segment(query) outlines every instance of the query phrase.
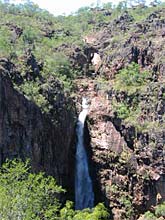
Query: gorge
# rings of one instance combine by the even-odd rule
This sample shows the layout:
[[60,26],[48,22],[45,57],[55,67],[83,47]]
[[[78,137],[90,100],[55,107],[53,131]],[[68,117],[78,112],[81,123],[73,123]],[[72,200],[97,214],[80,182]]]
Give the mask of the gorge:
[[[118,7],[111,7],[109,3],[101,8],[85,8],[73,15],[55,17],[29,2],[17,6],[0,2],[0,166],[4,164],[7,159],[21,158],[24,162],[29,157],[31,164],[31,172],[36,173],[42,171],[56,179],[57,183],[67,191],[60,195],[60,200],[66,220],[69,212],[79,214],[84,212],[83,208],[89,208],[91,216],[99,202],[103,203],[95,212],[100,214],[104,204],[111,216],[101,219],[126,220],[162,220],[165,216],[164,212],[165,190],[164,150],[165,142],[164,124],[165,100],[165,82],[164,78],[165,68],[165,3],[148,6],[138,5],[133,8],[120,3]],[[71,200],[76,210],[70,212],[70,204],[65,206],[66,200]],[[87,96],[90,103],[84,98],[80,107],[81,98]],[[69,216],[72,220],[78,219]]]

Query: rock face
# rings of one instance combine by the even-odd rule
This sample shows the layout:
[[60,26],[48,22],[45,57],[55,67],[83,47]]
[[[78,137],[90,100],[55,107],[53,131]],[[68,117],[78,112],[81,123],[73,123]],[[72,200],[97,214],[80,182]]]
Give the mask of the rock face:
[[96,53],[95,52],[91,61],[94,67],[95,71],[95,73],[97,73],[101,65],[101,59],[99,54]]
[[[96,86],[94,80],[88,80],[88,86],[84,87],[79,85],[79,90],[81,90],[84,96],[88,97],[91,102],[90,106],[90,110],[87,121],[88,129],[88,133],[86,133],[86,139],[88,139],[86,144],[90,163],[90,169],[95,191],[95,202],[104,201],[107,206],[112,210],[113,219],[117,220],[126,219],[137,219],[140,214],[160,203],[165,200],[165,189],[163,185],[164,181],[163,152],[164,133],[162,128],[153,129],[148,132],[142,132],[137,135],[133,126],[126,126],[122,120],[116,117],[113,112],[111,106],[112,104],[107,95],[107,93],[101,90],[95,90]],[[82,86],[85,82],[81,78]]]
[[1,69],[0,76],[0,165],[7,158],[13,159],[11,158],[19,157],[24,159],[28,157],[31,159],[32,167],[34,171],[44,171],[48,174],[52,175],[57,178],[57,182],[67,189],[71,194],[74,187],[73,177],[74,173],[74,159],[73,155],[74,149],[74,142],[75,114],[73,110],[68,110],[65,108],[61,109],[62,118],[56,118],[56,124],[51,123],[51,121],[46,115],[42,114],[40,109],[35,104],[28,100],[14,89],[9,77]]
[[[91,48],[101,55],[101,65],[97,74],[95,77],[77,80],[78,90],[83,96],[88,97],[91,102],[90,111],[87,122],[89,130],[86,135],[88,141],[87,146],[90,163],[90,168],[94,186],[96,203],[101,200],[111,209],[113,215],[113,219],[118,220],[126,219],[133,220],[138,219],[140,215],[149,210],[153,212],[155,206],[161,203],[165,200],[165,188],[164,184],[165,180],[164,159],[164,127],[163,123],[164,119],[165,103],[163,96],[165,89],[163,84],[164,80],[164,51],[165,40],[163,32],[164,28],[164,8],[149,16],[145,21],[134,23],[132,17],[126,12],[120,17],[110,23],[105,23],[103,28],[98,27],[99,31],[95,35],[94,41],[91,34],[91,40],[87,41],[87,48]],[[119,71],[127,66],[132,62],[138,64],[141,71],[147,71],[151,74],[147,84],[140,90],[135,92],[131,95],[126,92],[120,92],[115,90],[114,82]],[[117,112],[113,110],[114,100],[121,104],[126,103],[129,110],[133,109],[137,104],[139,112],[129,121],[124,120]]]
[[[144,212],[155,209],[153,207],[165,200],[165,192],[164,185],[165,179],[164,160],[164,123],[165,102],[164,95],[165,89],[163,84],[164,80],[165,65],[164,61],[165,53],[165,9],[157,7],[151,15],[147,10],[148,17],[141,20],[130,14],[126,11],[114,19],[112,11],[96,11],[102,16],[95,16],[87,22],[93,25],[93,33],[84,36],[84,44],[77,46],[71,38],[64,43],[53,47],[48,57],[55,53],[63,53],[69,58],[71,66],[78,73],[76,78],[73,96],[77,102],[85,96],[91,101],[89,114],[86,122],[85,137],[84,141],[87,149],[91,174],[95,192],[95,203],[103,201],[112,212],[113,220],[137,220]],[[18,62],[5,58],[0,58],[0,164],[7,158],[20,157],[24,159],[30,157],[34,171],[43,170],[56,177],[57,181],[71,193],[74,188],[74,156],[75,152],[74,145],[75,111],[72,101],[66,98],[63,89],[50,67],[50,72],[44,71],[45,60],[39,61],[34,54],[39,42],[33,45],[34,51],[26,48]],[[39,80],[37,87],[43,106],[40,111],[37,106],[15,90],[10,80],[19,87],[27,82],[32,86]],[[41,34],[47,38],[45,42],[49,39],[59,38],[59,42],[67,36],[71,36],[75,33],[64,28],[55,28],[52,22],[47,21],[41,29]],[[133,89],[121,90],[114,86],[122,69],[126,72],[129,64],[136,66],[136,76],[129,72],[127,79],[122,80],[121,87],[124,80],[129,79],[129,75],[133,75]],[[8,24],[12,37],[11,42],[15,43],[25,31],[15,24]],[[144,71],[148,74],[146,78],[139,77]],[[117,109],[114,110],[114,101],[118,104]],[[100,20],[104,15],[106,16],[105,22]],[[44,115],[41,110],[50,113]],[[127,118],[122,117],[123,111]],[[81,106],[76,106],[78,112]],[[95,18],[100,17],[99,22]],[[119,115],[119,105],[121,110]],[[38,104],[37,100],[32,99]]]
[[160,73],[159,77],[162,77],[164,72],[164,63],[163,59],[164,55],[164,40],[165,42],[164,33],[164,17],[165,9],[160,9],[162,10],[158,10],[153,14],[149,15],[147,19],[141,22],[135,22],[133,18],[127,11],[122,15],[118,18],[110,22],[105,23],[103,27],[97,26],[98,31],[94,34],[91,34],[84,38],[88,48],[93,48],[101,57],[101,66],[99,69],[99,73],[105,75],[109,79],[113,78],[116,73],[130,62],[138,63],[141,67],[149,70],[155,72],[155,78],[157,77],[156,72],[159,71]]

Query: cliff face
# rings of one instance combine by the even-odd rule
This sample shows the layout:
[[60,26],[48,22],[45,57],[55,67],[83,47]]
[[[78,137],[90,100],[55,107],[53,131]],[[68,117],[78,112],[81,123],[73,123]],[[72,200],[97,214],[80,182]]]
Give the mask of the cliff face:
[[[86,122],[85,137],[85,142],[89,159],[90,171],[93,181],[96,203],[102,200],[111,211],[115,220],[127,219],[132,220],[138,219],[141,214],[148,210],[154,211],[154,206],[160,203],[165,199],[163,158],[164,148],[164,128],[165,96],[164,79],[165,65],[164,61],[165,53],[165,10],[163,5],[158,7],[140,7],[126,10],[118,7],[113,11],[105,9],[92,9],[76,15],[62,18],[45,17],[45,12],[38,14],[38,10],[29,14],[25,9],[7,10],[1,9],[2,15],[2,20],[0,61],[0,165],[4,162],[6,158],[20,157],[24,159],[30,156],[34,172],[41,170],[56,177],[57,181],[73,195],[74,183],[74,154],[75,120],[76,112],[73,102],[66,93],[71,93],[77,104],[81,103],[82,95],[90,99],[90,111]],[[80,105],[77,105],[77,112],[80,112]],[[87,36],[79,37],[88,32]],[[18,19],[14,19],[18,15]]]
[[29,157],[31,160],[33,171],[39,171],[41,170],[56,177],[58,183],[65,187],[70,193],[73,189],[73,178],[74,157],[73,159],[74,143],[75,113],[73,103],[64,97],[62,101],[71,106],[72,104],[72,108],[68,110],[67,108],[61,107],[60,115],[56,118],[54,123],[45,115],[41,113],[41,110],[32,102],[28,100],[21,94],[15,90],[9,78],[2,69],[0,75],[0,165],[7,158],[13,159],[11,158],[19,157],[24,159]]
[[[91,47],[101,56],[102,63],[99,69],[93,74],[85,79],[77,80],[78,91],[89,99],[91,103],[89,116],[87,121],[90,139],[86,146],[92,146],[89,150],[90,166],[95,188],[96,201],[106,201],[106,205],[111,209],[115,220],[128,219],[138,219],[140,215],[148,210],[154,210],[154,206],[161,203],[165,200],[165,194],[164,181],[165,181],[163,160],[164,154],[164,124],[163,126],[165,108],[164,93],[165,89],[163,84],[164,80],[164,65],[163,61],[164,53],[164,45],[165,39],[163,33],[163,9],[155,13],[151,14],[145,21],[134,24],[133,19],[128,13],[124,13],[121,17],[109,24],[105,23],[104,28],[99,30],[95,35],[95,42],[87,42],[86,50],[91,51]],[[136,84],[136,76],[143,75],[146,70],[147,77],[138,84]],[[132,74],[131,69],[127,68],[131,62],[137,63],[139,70],[134,68]],[[126,83],[137,70],[138,73],[129,84]],[[119,78],[121,74],[123,78]],[[124,69],[124,72],[119,71]]]
[[[117,116],[112,109],[112,100],[108,97],[107,93],[101,90],[95,90],[96,85],[93,80],[89,82],[87,87],[80,86],[79,88],[82,92],[84,96],[88,97],[91,102],[90,106],[90,110],[87,121],[88,131],[86,134],[86,139],[88,139],[86,145],[89,157],[90,170],[93,181],[95,192],[95,197],[96,203],[103,200],[108,208],[109,207],[112,211],[114,219],[138,219],[139,215],[147,210],[152,210],[153,206],[161,203],[165,199],[163,153],[164,133],[163,125],[160,123],[158,127],[152,128],[143,132],[137,131],[136,127],[127,124]],[[83,86],[86,80],[81,80]]]

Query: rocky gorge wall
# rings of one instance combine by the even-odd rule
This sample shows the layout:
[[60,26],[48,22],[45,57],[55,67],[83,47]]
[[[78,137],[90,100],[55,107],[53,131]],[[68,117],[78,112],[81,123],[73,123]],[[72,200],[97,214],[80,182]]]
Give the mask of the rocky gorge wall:
[[[88,140],[86,144],[90,163],[90,169],[94,186],[96,203],[99,201],[104,201],[106,205],[112,211],[113,219],[117,220],[126,219],[146,219],[140,216],[148,210],[154,213],[154,206],[160,204],[165,200],[164,151],[164,114],[165,110],[164,91],[164,64],[163,60],[164,54],[164,21],[163,17],[164,9],[163,9],[149,15],[146,21],[134,23],[133,17],[127,12],[112,22],[101,24],[105,27],[99,26],[97,32],[88,36],[93,40],[86,42],[84,49],[84,54],[88,51],[88,57],[97,52],[100,56],[101,60],[101,64],[95,75],[91,74],[90,69],[86,76],[76,80],[78,94],[88,98],[91,103],[90,110],[87,121],[87,130],[86,139]],[[141,72],[138,74],[143,74],[143,71],[147,71],[149,75],[147,81],[141,89],[135,85],[132,91],[126,90],[122,91],[122,86],[125,83],[121,81],[119,89],[117,91],[115,83],[117,83],[116,76],[120,75],[120,71],[133,62],[138,65]],[[119,110],[120,106],[124,106],[120,113],[124,113],[129,112],[128,116],[134,115],[126,120],[119,115]],[[118,107],[114,108],[114,103],[118,103]],[[92,65],[89,59],[88,66]],[[136,104],[138,110],[136,113]],[[95,69],[93,65],[93,73]]]
[[[105,22],[96,22],[92,33],[84,37],[84,43],[80,45],[66,42],[52,47],[50,56],[54,62],[59,56],[52,57],[54,53],[64,53],[70,61],[69,69],[76,70],[76,76],[70,79],[74,85],[74,90],[72,94],[77,105],[77,112],[79,112],[82,95],[90,100],[90,111],[86,121],[84,141],[86,145],[95,194],[95,203],[102,201],[111,210],[113,219],[118,220],[128,219],[133,220],[139,219],[140,215],[149,210],[154,212],[154,206],[165,200],[164,177],[164,122],[165,102],[164,95],[165,89],[163,84],[165,67],[164,63],[165,39],[164,29],[165,25],[164,17],[165,13],[165,8],[157,10],[155,7],[155,12],[151,13],[148,17],[142,20],[137,20],[127,11],[118,17],[111,19],[111,12],[106,17]],[[68,190],[71,195],[69,199],[73,198],[74,182],[74,171],[75,149],[74,150],[76,112],[73,101],[66,97],[52,65],[48,68],[45,64],[48,60],[39,60],[34,51],[27,47],[19,59],[0,58],[0,163],[4,162],[6,158],[20,157],[24,159],[30,156],[34,172],[41,170],[54,176],[61,185]],[[131,95],[129,89],[122,91],[124,81],[120,82],[120,87],[117,91],[115,86],[122,70],[126,71],[128,66],[132,64],[140,69],[133,80]],[[25,90],[27,81],[28,88],[39,89],[35,101],[47,101],[49,114],[43,113],[44,108],[40,108],[27,98],[29,94],[20,88],[23,84]],[[52,39],[56,30],[51,29],[46,22],[46,31],[44,35]],[[142,87],[133,82],[145,72],[149,75],[141,79]],[[18,38],[23,30],[17,29],[16,33]],[[13,86],[12,82],[23,94],[19,93]],[[96,10],[96,13],[105,13],[101,10]],[[61,75],[66,75],[62,70]],[[18,40],[13,38],[11,42]],[[126,80],[130,78],[128,73]],[[42,96],[42,100],[37,99]]]
[[80,87],[84,97],[88,97],[90,101],[90,108],[86,128],[85,138],[90,167],[90,172],[93,179],[93,182],[95,194],[95,203],[102,201],[112,210],[113,219],[119,220],[124,219],[138,219],[139,216],[147,210],[152,210],[152,207],[164,201],[165,197],[164,178],[163,152],[164,132],[162,127],[153,129],[148,132],[143,132],[136,134],[135,127],[131,126],[125,125],[123,121],[114,115],[111,106],[112,104],[105,92],[101,91],[95,91],[95,84],[93,80],[84,89],[82,84],[86,83],[81,78],[82,87]]
[[[31,159],[32,169],[35,171],[44,171],[48,174],[52,175],[56,178],[58,183],[68,190],[72,195],[74,187],[74,147],[75,111],[69,110],[65,108],[61,109],[62,118],[56,118],[56,124],[51,122],[50,118],[43,114],[39,108],[35,104],[24,97],[24,96],[14,89],[9,77],[2,69],[0,75],[0,165],[8,158],[11,159],[18,157],[24,159],[29,158]],[[66,99],[63,100],[67,103]]]

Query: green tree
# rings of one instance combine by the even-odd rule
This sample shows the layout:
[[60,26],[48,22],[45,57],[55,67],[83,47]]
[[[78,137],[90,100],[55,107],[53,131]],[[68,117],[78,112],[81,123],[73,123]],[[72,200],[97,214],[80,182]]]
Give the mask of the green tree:
[[98,204],[95,208],[91,209],[85,209],[81,211],[75,211],[73,208],[73,202],[67,201],[66,205],[60,210],[61,206],[59,199],[57,199],[58,194],[64,192],[63,187],[58,186],[54,178],[50,176],[46,176],[43,172],[36,174],[30,172],[29,160],[24,163],[20,160],[16,160],[10,161],[8,160],[0,169],[0,219],[3,220],[67,220],[91,220],[108,219],[109,214],[103,204]]
[[161,0],[153,0],[151,3],[151,5],[160,5],[161,4]]
[[165,202],[162,202],[164,203],[158,205],[155,207],[154,208],[153,212],[148,211],[144,213],[144,218],[147,220],[152,220],[150,219],[154,220],[158,220],[160,217],[160,219],[164,219],[165,217]]
[[7,56],[5,57],[9,56],[9,55],[11,51],[11,34],[9,30],[8,29],[8,28],[2,26],[1,28],[0,26],[0,56]]
[[59,185],[58,187],[54,178],[50,176],[45,177],[44,173],[33,174],[29,172],[30,167],[28,160],[25,164],[19,160],[19,161],[14,160],[12,161],[7,161],[2,167],[0,171],[0,220],[10,220],[12,219],[17,220],[22,219],[20,220],[40,219],[41,215],[45,219],[52,219],[52,217],[57,215],[57,212],[59,208],[59,202],[55,196],[56,194],[64,191]]
[[115,84],[115,89],[117,90],[124,91],[130,93],[136,92],[137,88],[139,89],[147,83],[149,76],[150,78],[150,73],[146,71],[140,71],[140,66],[134,62],[130,64],[125,68],[119,71],[119,74],[116,75]]
[[111,2],[107,2],[109,3],[103,3],[103,8],[108,10],[113,8],[113,3]]
[[109,219],[109,214],[106,209],[102,203],[99,203],[96,207],[92,209],[88,209],[88,208],[81,211],[80,210],[76,211],[73,211],[73,203],[69,201],[68,201],[63,209],[61,209],[60,214],[60,219],[65,220],[90,220]]
[[155,215],[158,217],[162,217],[160,216],[165,217],[165,202],[163,202],[163,203],[156,206],[155,211]]
[[120,2],[119,2],[116,9],[120,12],[123,10],[126,10],[127,8],[127,2],[126,1],[122,1]]

